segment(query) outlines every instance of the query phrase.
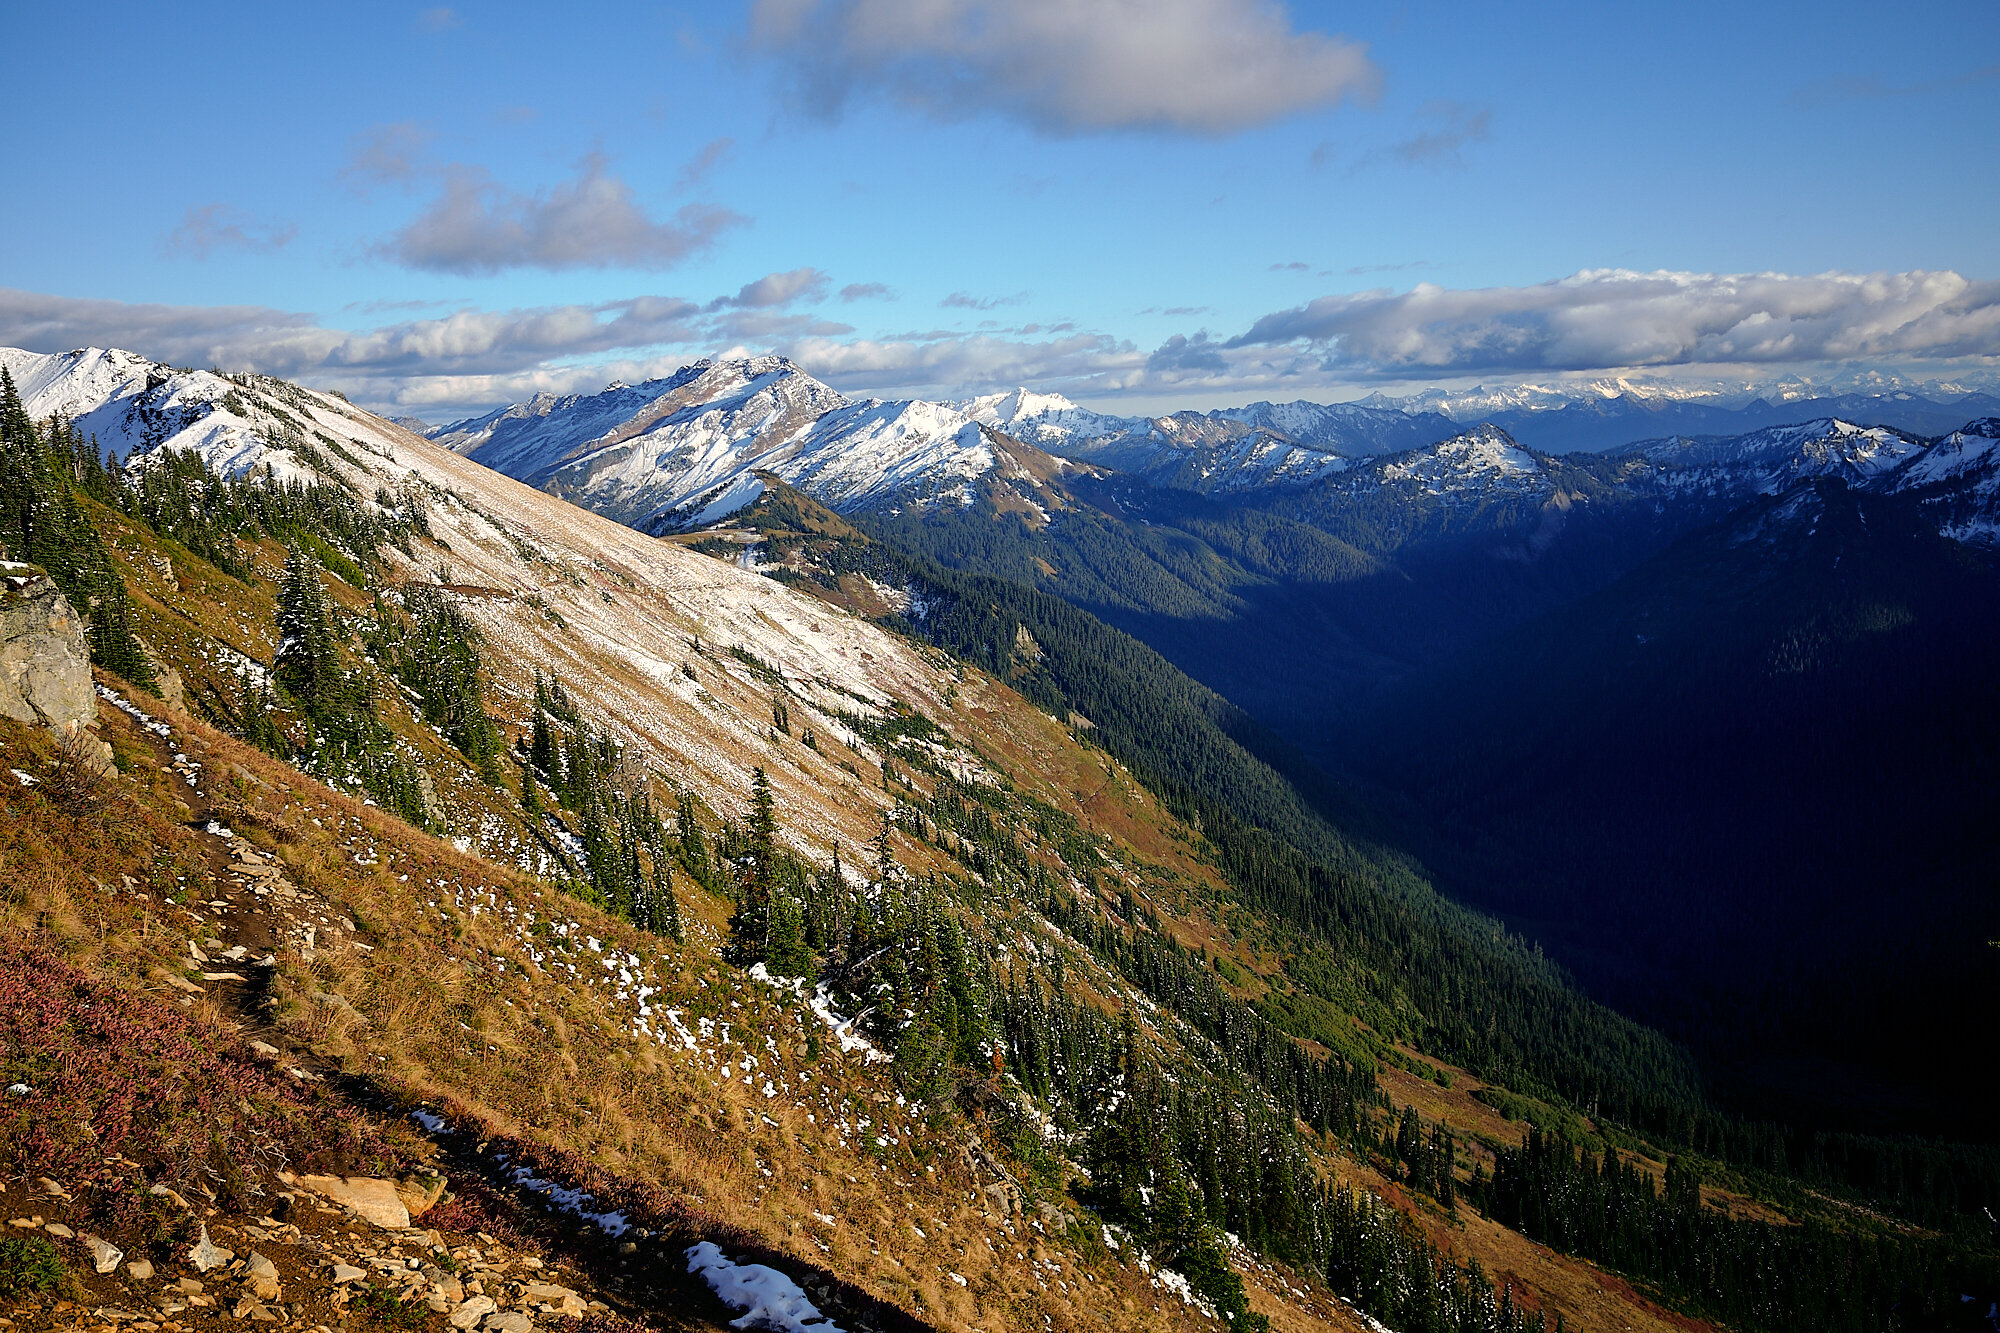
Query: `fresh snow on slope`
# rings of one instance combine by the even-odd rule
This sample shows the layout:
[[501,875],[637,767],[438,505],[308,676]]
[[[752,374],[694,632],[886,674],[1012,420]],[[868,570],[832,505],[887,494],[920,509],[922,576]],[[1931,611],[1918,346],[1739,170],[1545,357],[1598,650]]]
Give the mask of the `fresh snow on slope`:
[[1059,394],[1038,393],[1022,387],[1011,391],[975,397],[952,405],[969,417],[1013,437],[1049,449],[1058,449],[1068,443],[1127,433],[1145,427],[1145,419],[1104,415],[1081,407]]
[[1891,490],[1915,493],[1926,512],[1938,522],[1940,533],[1953,540],[1984,545],[2000,545],[2000,417],[1976,420],[1943,438],[1910,460],[1885,480]]
[[705,1241],[687,1248],[688,1272],[702,1276],[723,1303],[743,1313],[731,1322],[733,1328],[764,1330],[774,1333],[842,1333],[788,1276],[765,1265],[739,1263],[728,1259],[714,1243]]
[[1866,428],[1843,420],[1828,418],[1795,425],[1771,428],[1719,440],[1674,439],[1637,445],[1632,451],[1654,462],[1690,470],[1722,468],[1757,477],[1758,488],[1770,492],[1803,477],[1837,477],[1854,485],[1867,485],[1925,450],[1924,442],[1885,427]]
[[1542,481],[1544,473],[1540,463],[1502,430],[1493,426],[1483,426],[1425,449],[1416,450],[1379,465],[1379,475],[1390,482],[1414,482],[1431,491],[1533,487]]
[[[785,827],[798,849],[821,861],[835,842],[859,846],[875,834],[892,799],[842,769],[838,744],[860,768],[878,764],[881,756],[855,735],[842,716],[883,713],[898,699],[941,721],[951,716],[944,695],[955,684],[962,698],[982,688],[944,678],[902,639],[771,579],[660,540],[521,484],[329,395],[244,376],[248,426],[236,427],[261,462],[282,462],[270,437],[305,439],[318,462],[294,464],[298,476],[343,480],[359,496],[422,504],[430,530],[449,547],[447,585],[479,590],[459,600],[486,638],[500,694],[525,695],[537,670],[594,700],[618,737],[639,747],[659,771],[728,812],[746,802],[754,767],[765,767],[781,802],[798,813]],[[44,355],[0,349],[0,365],[40,395],[33,411],[63,410],[85,420],[117,424],[133,398],[191,380],[241,388],[237,381],[174,371],[123,352]],[[821,751],[770,742],[771,685],[728,650],[739,647],[783,676],[794,693],[792,716],[828,740]],[[390,547],[388,583],[438,580],[438,556],[408,557]],[[131,447],[142,465],[150,449],[193,447],[205,436],[183,432]],[[285,413],[281,419],[247,401],[253,397]]]
[[949,405],[918,401],[851,401],[778,356],[695,364],[668,378],[558,399],[546,395],[505,410],[436,429],[430,438],[489,467],[636,527],[655,532],[711,524],[753,501],[761,491],[752,474],[766,470],[842,510],[971,501],[973,484],[994,471],[1000,460],[978,423]]
[[213,372],[172,370],[125,351],[87,348],[51,356],[0,347],[0,364],[11,374],[29,415],[39,420],[59,414],[120,459],[162,448],[195,451],[216,471],[235,476],[265,466],[281,480],[308,480],[312,475],[294,444],[310,451],[312,443],[284,422],[280,395],[291,387],[252,376],[226,378]]

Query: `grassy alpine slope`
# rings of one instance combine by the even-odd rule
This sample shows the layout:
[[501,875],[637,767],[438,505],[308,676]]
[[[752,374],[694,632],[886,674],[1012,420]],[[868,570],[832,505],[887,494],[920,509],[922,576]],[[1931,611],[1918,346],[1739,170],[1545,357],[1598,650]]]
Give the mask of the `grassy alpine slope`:
[[[123,770],[88,821],[52,802],[43,781],[9,793],[10,864],[31,867],[7,929],[113,986],[209,985],[187,946],[271,961],[215,988],[224,1015],[385,1116],[419,1108],[632,1212],[663,1238],[709,1236],[736,1255],[770,1254],[849,1303],[944,1327],[1160,1327],[1351,1319],[1341,1295],[1405,1330],[1564,1318],[1573,1326],[1666,1319],[1645,1294],[1484,1221],[1479,1192],[1513,1142],[1446,1105],[1417,1111],[1398,1070],[1467,1086],[1427,1045],[1397,1046],[1398,981],[1271,910],[1210,820],[1183,819],[1080,719],[1054,717],[1006,680],[765,579],[571,510],[318,395],[247,378],[238,388],[341,444],[319,449],[320,504],[275,510],[196,474],[145,504],[66,445],[69,472],[130,593],[132,628],[157,662],[158,704],[105,677],[170,734],[106,709]],[[507,756],[490,764],[434,676],[414,687],[397,652],[444,597]],[[46,741],[10,732],[9,764],[45,774]],[[1583,1120],[1627,1162],[1665,1168],[1643,1143]],[[671,1288],[628,1307],[663,1323],[683,1313]],[[351,753],[365,727],[399,761],[370,767]],[[474,1191],[488,1167],[477,1153],[452,1160]],[[276,867],[260,895],[238,864]],[[301,612],[306,577],[331,606]],[[21,1037],[10,1063],[46,1056]],[[678,930],[657,908],[663,880]]]

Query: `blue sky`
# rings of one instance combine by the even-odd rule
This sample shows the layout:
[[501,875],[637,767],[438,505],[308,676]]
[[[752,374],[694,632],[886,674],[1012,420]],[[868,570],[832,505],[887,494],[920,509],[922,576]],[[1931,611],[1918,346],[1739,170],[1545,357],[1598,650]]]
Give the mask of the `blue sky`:
[[782,351],[851,393],[953,395],[1026,384],[1123,410],[1602,373],[1746,377],[1869,366],[1980,379],[2000,365],[2000,7],[1992,4],[1659,7],[1273,4],[1257,0],[775,0],[686,8],[468,3],[450,7],[157,5],[17,6],[8,18],[14,68],[0,88],[11,199],[0,225],[0,341],[47,350],[108,342],[173,361],[269,370],[434,419],[547,390],[589,389],[728,350]]

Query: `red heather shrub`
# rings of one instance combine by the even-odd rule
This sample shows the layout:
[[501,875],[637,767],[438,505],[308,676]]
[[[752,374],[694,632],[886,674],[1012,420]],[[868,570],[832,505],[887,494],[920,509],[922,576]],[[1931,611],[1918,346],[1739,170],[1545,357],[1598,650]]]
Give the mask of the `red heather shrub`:
[[465,1233],[485,1232],[504,1244],[519,1248],[529,1243],[522,1216],[514,1203],[469,1176],[453,1178],[450,1186],[453,1197],[423,1214],[422,1225],[444,1232]]
[[[25,1092],[0,1091],[0,1173],[51,1176],[85,1193],[93,1212],[120,1221],[138,1221],[134,1205],[149,1179],[187,1186],[201,1181],[231,1204],[244,1205],[271,1169],[383,1169],[394,1156],[365,1122],[318,1088],[306,1089],[251,1057],[233,1035],[163,1002],[95,980],[53,953],[33,946],[0,945],[0,1090],[23,1085]],[[115,1159],[138,1160],[140,1171]]]

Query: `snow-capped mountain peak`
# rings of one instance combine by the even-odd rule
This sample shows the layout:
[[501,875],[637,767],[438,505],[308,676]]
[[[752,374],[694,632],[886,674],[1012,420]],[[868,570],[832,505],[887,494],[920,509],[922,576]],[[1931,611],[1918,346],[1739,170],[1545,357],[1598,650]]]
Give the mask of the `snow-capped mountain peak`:
[[1679,438],[1642,444],[1632,450],[1655,463],[1685,469],[1723,468],[1762,473],[1760,489],[1772,492],[1805,475],[1836,477],[1856,486],[1866,484],[1889,473],[1926,449],[1923,441],[1886,427],[1867,427],[1836,418],[1824,418],[1793,425],[1769,428],[1719,440]]
[[291,401],[300,392],[290,384],[253,375],[226,376],[215,372],[167,368],[128,351],[89,347],[58,354],[42,354],[0,347],[0,363],[13,378],[27,412],[36,419],[60,415],[115,456],[125,460],[163,449],[196,452],[216,471],[233,476],[264,467],[280,480],[309,480],[315,475],[308,463],[328,437],[310,438],[302,432]]
[[1062,395],[1017,388],[1006,392],[975,397],[950,404],[966,416],[1012,437],[1045,449],[1059,450],[1072,441],[1087,441],[1128,432],[1137,424],[1136,419],[1105,415],[1081,407]]
[[1020,392],[984,400],[984,418],[953,405],[919,400],[851,400],[779,356],[697,361],[670,376],[635,386],[610,386],[596,394],[537,400],[433,431],[432,439],[476,461],[647,531],[676,530],[719,522],[763,493],[755,474],[769,472],[839,510],[971,503],[982,484],[1038,489],[1055,462],[1025,462],[989,433],[1002,420],[1081,411],[1062,398]]
[[1543,476],[1541,463],[1499,427],[1485,424],[1439,443],[1382,463],[1381,476],[1393,481],[1415,481],[1435,489],[1516,485]]

